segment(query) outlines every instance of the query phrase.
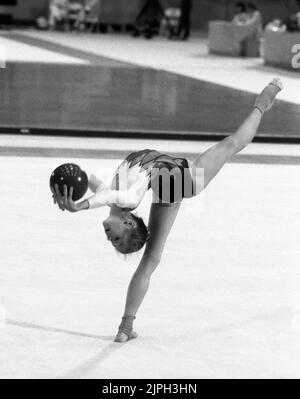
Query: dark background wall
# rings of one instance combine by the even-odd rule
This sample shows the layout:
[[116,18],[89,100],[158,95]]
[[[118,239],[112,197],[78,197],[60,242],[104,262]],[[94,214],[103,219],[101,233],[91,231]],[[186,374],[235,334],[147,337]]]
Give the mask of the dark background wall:
[[11,13],[15,19],[27,21],[31,21],[34,20],[42,14],[46,13],[48,8],[49,0],[17,0],[17,6],[8,7],[0,6],[0,13]]
[[[194,28],[207,30],[209,20],[232,18],[234,8],[235,0],[194,0],[194,4],[192,18]],[[101,0],[102,4],[102,16],[103,22],[114,23],[128,23],[132,22],[145,0]],[[33,21],[39,16],[47,14],[49,0],[18,0],[16,7],[8,7],[0,6],[0,13],[12,13],[16,20]],[[288,14],[287,7],[294,8],[298,0],[257,0],[256,3],[263,14],[265,23],[274,18],[280,17],[285,20]],[[161,0],[162,6],[179,6],[180,0]]]

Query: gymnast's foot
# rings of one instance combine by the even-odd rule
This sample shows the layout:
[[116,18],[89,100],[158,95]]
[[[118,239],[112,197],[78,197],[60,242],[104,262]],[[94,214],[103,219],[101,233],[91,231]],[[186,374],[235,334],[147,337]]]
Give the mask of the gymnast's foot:
[[125,334],[127,333],[119,332],[115,338],[114,342],[120,343],[124,343],[130,341],[128,340],[134,339],[138,337],[138,334],[135,332],[131,332],[129,335]]
[[274,103],[275,99],[277,95],[283,88],[282,82],[281,82],[279,78],[274,78],[270,83],[262,92],[257,98],[254,105],[254,108],[257,108],[263,114],[271,109]]
[[133,322],[136,318],[133,316],[124,316],[120,325],[118,333],[115,339],[115,342],[122,343],[124,343],[132,339],[137,338],[137,333],[133,331]]

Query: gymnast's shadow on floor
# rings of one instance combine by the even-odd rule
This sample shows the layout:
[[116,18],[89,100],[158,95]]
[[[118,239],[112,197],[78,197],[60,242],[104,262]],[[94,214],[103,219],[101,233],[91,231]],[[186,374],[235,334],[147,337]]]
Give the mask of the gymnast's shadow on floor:
[[[121,344],[112,342],[104,348],[88,360],[84,362],[72,370],[60,376],[56,377],[58,379],[79,379],[84,377],[88,373],[92,370],[99,366],[103,361],[109,357],[114,353],[120,349],[121,349],[124,344]],[[110,338],[113,340],[113,337]]]
[[104,336],[93,334],[84,333],[53,327],[40,325],[32,323],[19,321],[10,319],[6,319],[6,324],[17,327],[23,328],[34,329],[48,332],[64,334],[75,336],[82,338],[89,338],[104,341],[109,341],[110,343],[104,348],[91,358],[65,374],[57,377],[57,379],[76,379],[81,378],[104,361],[107,358],[122,347],[124,345],[111,342],[114,340],[114,336]]
[[49,332],[57,333],[75,336],[83,338],[88,338],[101,340],[108,341],[112,341],[114,338],[114,336],[101,336],[101,335],[85,333],[76,331],[59,328],[49,326],[39,325],[34,323],[18,321],[10,319],[6,319],[5,322],[6,324],[11,325],[17,327],[32,329]]

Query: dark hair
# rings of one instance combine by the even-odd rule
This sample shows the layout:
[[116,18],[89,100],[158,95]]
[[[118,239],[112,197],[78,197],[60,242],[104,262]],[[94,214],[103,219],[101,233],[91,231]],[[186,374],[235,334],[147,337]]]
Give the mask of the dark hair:
[[252,3],[248,3],[247,8],[251,10],[255,10],[253,11],[257,10],[257,8],[256,4]]
[[149,234],[148,229],[143,220],[143,219],[137,216],[132,213],[129,214],[136,223],[136,227],[132,229],[131,237],[130,238],[128,247],[126,249],[119,251],[123,254],[128,254],[132,253],[137,252],[142,249],[149,237]]
[[236,9],[237,7],[241,9],[241,12],[245,12],[246,11],[246,7],[245,3],[241,2],[237,2],[235,5]]

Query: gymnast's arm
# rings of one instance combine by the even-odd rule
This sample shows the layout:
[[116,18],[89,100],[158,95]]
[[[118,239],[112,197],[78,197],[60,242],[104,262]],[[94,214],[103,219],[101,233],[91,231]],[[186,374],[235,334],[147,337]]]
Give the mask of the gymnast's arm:
[[102,190],[107,188],[107,185],[95,175],[93,174],[88,175],[90,176],[88,180],[88,186],[89,188],[94,194],[101,191]]
[[95,194],[87,200],[88,202],[88,209],[100,207],[106,205],[111,205],[115,204],[120,206],[124,208],[128,208],[135,209],[140,203],[144,197],[148,189],[148,179],[137,179],[136,183],[132,184],[128,189],[118,190],[114,190],[106,186],[103,182],[93,175],[90,176],[89,183],[89,187]]
[[94,175],[90,175],[89,182],[89,188],[94,194],[90,197],[80,202],[76,202],[72,200],[73,192],[72,186],[69,191],[69,193],[66,185],[62,196],[57,186],[52,190],[54,201],[62,211],[67,210],[73,213],[85,210],[99,208],[99,207],[108,206],[115,204],[125,208],[136,208],[143,197],[145,193],[144,186],[134,185],[127,190],[112,190]]

